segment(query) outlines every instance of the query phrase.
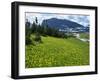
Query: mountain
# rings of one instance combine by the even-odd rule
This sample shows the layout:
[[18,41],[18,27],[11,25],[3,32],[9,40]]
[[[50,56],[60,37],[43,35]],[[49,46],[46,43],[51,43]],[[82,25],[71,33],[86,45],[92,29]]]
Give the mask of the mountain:
[[48,25],[48,27],[55,27],[59,29],[72,28],[80,27],[84,27],[84,26],[72,21],[66,19],[62,19],[52,18],[51,19],[47,19],[42,21],[42,24],[43,26]]

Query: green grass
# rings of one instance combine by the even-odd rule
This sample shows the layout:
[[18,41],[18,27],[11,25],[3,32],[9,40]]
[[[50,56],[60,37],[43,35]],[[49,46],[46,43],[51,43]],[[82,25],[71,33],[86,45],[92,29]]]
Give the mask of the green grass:
[[25,60],[25,67],[28,68],[43,67],[50,67],[65,66],[76,66],[85,65],[89,65],[89,43],[85,42],[83,42],[75,38],[70,38],[66,39],[51,37],[47,36],[49,37],[42,37],[42,39],[43,43],[38,44],[34,46],[35,45],[26,45],[25,51],[26,49]]
[[80,39],[81,38],[89,39],[89,33],[81,33],[80,35]]

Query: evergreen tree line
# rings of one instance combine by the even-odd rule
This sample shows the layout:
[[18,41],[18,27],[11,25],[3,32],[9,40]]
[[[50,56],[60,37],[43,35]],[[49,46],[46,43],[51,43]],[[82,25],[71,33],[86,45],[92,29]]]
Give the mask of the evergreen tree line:
[[[49,27],[47,24],[43,26],[43,25],[38,24],[38,20],[36,16],[35,20],[31,26],[30,22],[27,21],[25,24],[26,28],[26,44],[27,44],[31,43],[30,36],[32,34],[36,35],[35,36],[35,39],[33,40],[37,41],[41,41],[41,35],[44,36],[50,36],[62,38],[67,38],[68,37],[65,33],[58,30],[57,28],[53,27]],[[45,23],[46,23],[46,22],[45,21]]]
[[59,37],[63,37],[61,38],[65,37],[65,34],[64,33],[59,31],[57,28],[54,27],[50,28],[52,27],[48,27],[48,25],[44,26],[35,24],[36,23],[33,23],[31,28],[31,32],[34,33],[38,33],[42,35],[43,36],[48,36]]

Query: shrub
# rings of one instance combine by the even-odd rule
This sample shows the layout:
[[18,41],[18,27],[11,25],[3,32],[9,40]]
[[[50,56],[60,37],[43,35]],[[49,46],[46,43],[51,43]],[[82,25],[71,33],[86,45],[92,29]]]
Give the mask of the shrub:
[[26,44],[27,45],[32,43],[32,41],[29,36],[26,36],[25,42]]
[[35,36],[34,40],[38,42],[41,42],[41,37],[39,33],[37,32],[35,35]]

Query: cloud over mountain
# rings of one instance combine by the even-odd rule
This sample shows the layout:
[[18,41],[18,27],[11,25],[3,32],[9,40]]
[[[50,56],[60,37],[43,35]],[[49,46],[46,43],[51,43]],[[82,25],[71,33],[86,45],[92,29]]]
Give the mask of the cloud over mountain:
[[34,20],[35,22],[35,17],[37,17],[39,24],[41,24],[43,20],[54,18],[62,19],[66,19],[80,24],[84,26],[85,26],[89,25],[90,21],[89,23],[89,15],[85,15],[75,14],[61,14],[47,13],[33,13],[35,12],[31,13],[27,12],[29,13],[24,14],[26,15],[26,19],[28,19],[32,24]]

